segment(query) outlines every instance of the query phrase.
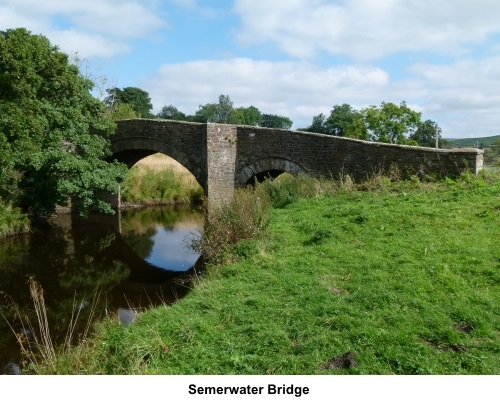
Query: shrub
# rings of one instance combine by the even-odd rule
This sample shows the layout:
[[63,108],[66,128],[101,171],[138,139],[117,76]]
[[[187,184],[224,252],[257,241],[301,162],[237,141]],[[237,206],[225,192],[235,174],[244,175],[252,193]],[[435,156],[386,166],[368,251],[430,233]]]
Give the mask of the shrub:
[[20,208],[14,208],[9,205],[4,205],[0,200],[0,237],[2,237],[27,232],[29,229],[29,221],[28,217],[24,214],[22,214]]
[[193,242],[193,248],[202,254],[206,262],[212,264],[218,264],[224,261],[229,247],[234,245],[240,241],[258,236],[262,230],[266,227],[268,221],[267,217],[269,202],[268,198],[260,191],[251,187],[248,187],[244,189],[236,190],[232,201],[228,204],[222,206],[214,212],[209,213],[201,238],[197,239]]
[[171,169],[160,171],[145,170],[140,168],[134,167],[128,173],[126,179],[122,185],[122,200],[126,203],[138,204],[137,203],[150,205],[157,204],[164,204],[194,201],[200,201],[203,197],[204,193],[201,187],[192,176],[186,176]]
[[304,175],[300,175],[295,177],[286,173],[281,175],[274,180],[267,180],[261,183],[257,184],[256,189],[267,197],[274,208],[282,208],[299,198],[307,198],[314,197],[326,192],[334,189],[334,183],[325,179],[319,179],[308,177]]

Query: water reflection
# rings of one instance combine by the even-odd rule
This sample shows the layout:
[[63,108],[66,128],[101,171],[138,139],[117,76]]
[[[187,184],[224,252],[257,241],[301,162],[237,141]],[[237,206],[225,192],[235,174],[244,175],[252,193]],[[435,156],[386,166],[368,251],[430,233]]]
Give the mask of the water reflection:
[[[117,313],[127,321],[132,313],[141,308],[165,303],[169,304],[182,297],[188,290],[191,276],[201,269],[200,257],[186,247],[185,238],[203,226],[203,216],[201,211],[190,207],[178,208],[147,209],[122,212],[121,217],[96,215],[85,220],[63,216],[55,218],[43,229],[37,230],[31,235],[0,241],[0,291],[4,292],[0,299],[0,312],[11,324],[16,332],[23,334],[22,325],[13,312],[14,303],[20,313],[26,316],[32,324],[36,326],[36,317],[26,281],[32,275],[43,288],[52,340],[57,343],[63,342],[74,308],[79,311],[79,319],[74,334],[75,338],[82,333],[92,313],[98,318],[108,313]],[[0,372],[12,372],[13,366],[19,364],[19,350],[13,334],[5,320],[0,316]],[[30,331],[24,331],[25,337],[29,338]],[[98,302],[94,304],[96,295],[100,296]]]
[[199,211],[183,210],[183,218],[180,222],[173,211],[155,210],[141,210],[140,214],[137,212],[129,211],[122,213],[121,224],[121,234],[130,247],[142,258],[149,263],[170,271],[183,272],[189,269],[200,255],[191,250],[186,242],[194,236],[199,235],[198,230],[202,225]]

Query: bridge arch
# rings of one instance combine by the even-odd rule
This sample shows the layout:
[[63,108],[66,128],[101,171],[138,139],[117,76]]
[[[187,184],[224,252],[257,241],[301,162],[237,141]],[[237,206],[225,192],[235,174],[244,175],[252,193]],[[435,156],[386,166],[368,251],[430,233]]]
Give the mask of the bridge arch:
[[205,178],[203,174],[203,169],[187,156],[187,155],[177,148],[165,142],[154,138],[147,138],[143,137],[129,138],[124,141],[115,144],[112,149],[113,153],[112,158],[117,160],[126,164],[129,169],[135,164],[145,157],[152,155],[156,153],[161,153],[174,159],[182,165],[192,174],[206,193]]
[[446,150],[400,145],[384,144],[319,134],[278,129],[211,123],[207,124],[153,119],[135,119],[117,121],[117,130],[111,138],[111,150],[114,157],[130,166],[139,160],[153,153],[160,152],[176,160],[192,173],[203,189],[208,200],[209,210],[231,200],[235,189],[244,186],[256,177],[273,177],[283,172],[297,176],[302,173],[312,176],[332,175],[348,171],[355,179],[363,179],[377,167],[388,167],[395,164],[411,173],[419,173],[423,167],[426,173],[433,173],[440,176],[470,170],[476,173],[483,167],[483,152],[476,149]]
[[301,174],[306,174],[308,171],[300,164],[289,159],[281,157],[274,156],[260,159],[243,168],[238,175],[238,181],[240,185],[252,184],[256,181],[260,182],[267,178],[274,178],[283,173],[288,173],[294,176],[297,176]]

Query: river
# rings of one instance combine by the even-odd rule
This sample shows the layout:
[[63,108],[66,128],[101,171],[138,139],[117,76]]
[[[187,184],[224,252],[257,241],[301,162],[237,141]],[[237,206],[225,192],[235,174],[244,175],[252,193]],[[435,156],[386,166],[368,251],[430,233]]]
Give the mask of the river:
[[35,336],[39,336],[37,318],[28,283],[30,277],[42,287],[51,338],[55,345],[61,345],[66,339],[68,329],[78,314],[76,326],[72,334],[74,343],[84,332],[90,323],[107,315],[115,317],[125,324],[131,321],[138,312],[148,307],[172,303],[181,298],[188,292],[191,278],[203,269],[199,254],[189,249],[189,243],[203,227],[204,215],[201,209],[190,207],[168,207],[127,210],[114,215],[92,215],[85,219],[69,215],[56,216],[30,234],[0,241],[0,374],[14,374],[22,372],[20,350],[14,332],[27,341],[34,342]]

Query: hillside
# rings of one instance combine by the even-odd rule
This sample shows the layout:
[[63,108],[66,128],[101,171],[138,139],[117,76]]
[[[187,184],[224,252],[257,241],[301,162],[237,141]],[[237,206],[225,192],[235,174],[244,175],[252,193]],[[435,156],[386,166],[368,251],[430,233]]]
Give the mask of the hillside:
[[[397,182],[379,176],[364,184],[319,182],[311,179],[286,177],[237,194],[235,207],[223,213],[227,223],[217,220],[224,230],[237,229],[236,223],[249,224],[254,211],[260,225],[267,216],[267,225],[260,235],[226,247],[225,260],[198,276],[189,294],[173,306],[164,305],[144,311],[130,326],[123,327],[115,316],[100,324],[90,340],[53,361],[52,368],[34,367],[28,371],[45,374],[256,375],[318,375],[322,374],[403,375],[499,375],[500,281],[497,242],[500,238],[499,194],[500,184],[495,174],[484,173],[480,176],[465,175],[458,179],[435,183]],[[247,209],[267,196],[272,196],[273,208],[265,212]]]
[[456,147],[460,148],[465,147],[481,147],[479,148],[487,147],[493,144],[495,141],[500,139],[500,135],[495,135],[495,136],[476,138],[453,139],[452,141],[450,138],[450,147]]

